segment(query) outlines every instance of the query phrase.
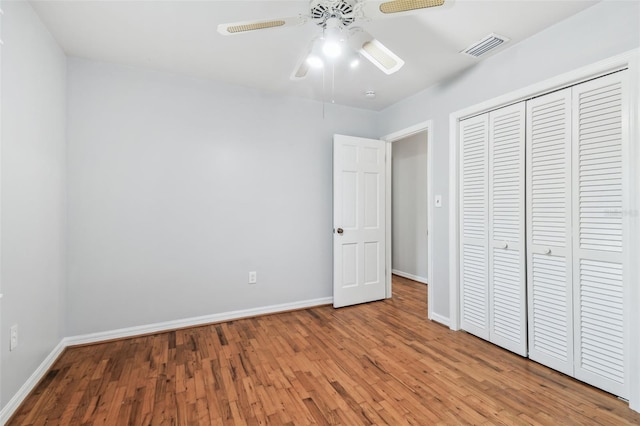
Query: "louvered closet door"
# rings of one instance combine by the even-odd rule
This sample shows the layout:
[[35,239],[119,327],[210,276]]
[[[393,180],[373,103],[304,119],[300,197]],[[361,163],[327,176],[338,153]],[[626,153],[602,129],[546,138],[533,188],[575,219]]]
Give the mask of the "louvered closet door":
[[623,288],[623,254],[625,242],[622,212],[628,209],[623,199],[623,146],[626,142],[626,133],[623,129],[627,114],[624,93],[624,71],[573,87],[573,99],[575,110],[573,121],[574,143],[573,167],[574,189],[573,200],[574,224],[574,326],[576,338],[575,353],[575,377],[622,397],[629,398],[629,385],[625,377],[628,370],[628,353],[625,349],[625,300]]
[[461,227],[460,234],[462,238],[460,267],[461,297],[461,328],[484,339],[489,339],[489,305],[488,272],[487,268],[488,252],[487,248],[488,240],[488,175],[488,114],[484,114],[460,122],[461,152]]
[[529,355],[531,359],[567,374],[573,375],[573,338],[571,225],[571,89],[568,88],[527,102],[527,250],[527,283]]
[[489,245],[488,251],[489,284],[490,341],[523,356],[527,355],[526,281],[525,272],[524,192],[525,104],[522,102],[511,106],[492,111],[489,115]]

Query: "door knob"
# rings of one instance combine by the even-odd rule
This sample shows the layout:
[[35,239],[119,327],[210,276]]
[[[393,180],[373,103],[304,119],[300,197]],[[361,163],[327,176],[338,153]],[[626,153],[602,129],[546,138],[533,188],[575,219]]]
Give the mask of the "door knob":
[[341,228],[338,228],[337,231],[338,234],[342,235],[344,232],[345,231]]
[[551,254],[552,250],[551,252],[551,248],[547,248],[544,253],[548,255]]

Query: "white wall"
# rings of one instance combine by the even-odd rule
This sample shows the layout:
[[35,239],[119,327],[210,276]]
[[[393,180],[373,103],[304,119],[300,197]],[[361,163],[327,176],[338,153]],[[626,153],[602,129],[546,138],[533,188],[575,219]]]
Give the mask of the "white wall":
[[[2,46],[1,144],[2,154],[1,166],[1,281],[3,294],[0,323],[0,342],[2,407],[8,401],[60,341],[65,285],[65,84],[66,58],[27,2],[5,1],[3,5]],[[13,352],[9,352],[9,327],[14,324],[19,325],[19,345]]]
[[[325,120],[318,102],[271,96],[256,91],[164,73],[70,58],[68,62],[68,136],[69,264],[67,335],[74,335],[332,296],[332,133],[340,133],[369,137],[376,136],[375,121],[378,113],[328,105]],[[258,271],[258,284],[248,285],[248,271]]]
[[479,63],[474,67],[440,84],[404,100],[382,111],[380,135],[389,134],[427,120],[432,120],[434,128],[433,147],[433,194],[441,194],[443,198],[443,208],[433,210],[433,231],[432,235],[434,251],[433,272],[433,301],[433,313],[445,318],[449,318],[449,284],[448,231],[450,214],[448,197],[449,131],[449,115],[458,110],[635,48],[640,47],[640,1],[604,1]]
[[422,132],[392,143],[392,270],[419,278],[426,282],[428,278],[427,224],[427,132]]

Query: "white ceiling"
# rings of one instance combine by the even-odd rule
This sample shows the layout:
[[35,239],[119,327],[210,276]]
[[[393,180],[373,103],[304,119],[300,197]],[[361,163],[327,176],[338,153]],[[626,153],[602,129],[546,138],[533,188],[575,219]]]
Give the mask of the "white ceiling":
[[[574,0],[541,1],[537,0],[457,0],[449,7],[427,9],[416,14],[358,23],[407,62],[400,72],[387,76],[366,60],[355,70],[336,66],[334,79],[330,69],[326,69],[324,90],[321,71],[315,71],[302,81],[291,81],[289,77],[309,41],[321,31],[312,21],[298,27],[279,28],[224,37],[217,32],[217,25],[223,23],[294,16],[308,13],[310,3],[306,0],[268,1],[120,1],[48,0],[30,2],[67,55],[168,71],[261,89],[274,94],[305,97],[368,109],[380,110],[451,75],[476,64],[479,60],[457,53],[492,32],[511,38],[506,48],[592,5],[596,1]],[[370,100],[363,95],[368,90],[376,91],[376,99]]]

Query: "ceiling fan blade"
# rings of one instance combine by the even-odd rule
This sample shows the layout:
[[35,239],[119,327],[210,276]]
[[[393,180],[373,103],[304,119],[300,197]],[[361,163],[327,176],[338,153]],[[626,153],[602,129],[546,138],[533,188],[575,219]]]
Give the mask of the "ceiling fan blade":
[[314,44],[319,37],[314,37],[308,44],[305,49],[303,53],[298,60],[290,77],[291,80],[300,80],[305,79],[311,67],[307,61],[307,60],[313,49]]
[[356,27],[351,30],[350,42],[354,48],[358,52],[386,74],[390,75],[398,71],[405,63],[402,59],[370,34],[360,28]]
[[297,17],[280,18],[276,19],[247,21],[232,23],[219,24],[217,29],[220,34],[225,35],[233,35],[260,30],[270,29],[284,27],[298,26],[303,24],[307,21],[307,17],[301,16],[295,16]]
[[362,11],[365,16],[370,19],[394,16],[401,14],[415,13],[423,10],[435,7],[439,7],[453,2],[451,0],[394,0],[390,1],[367,1],[362,4]]

